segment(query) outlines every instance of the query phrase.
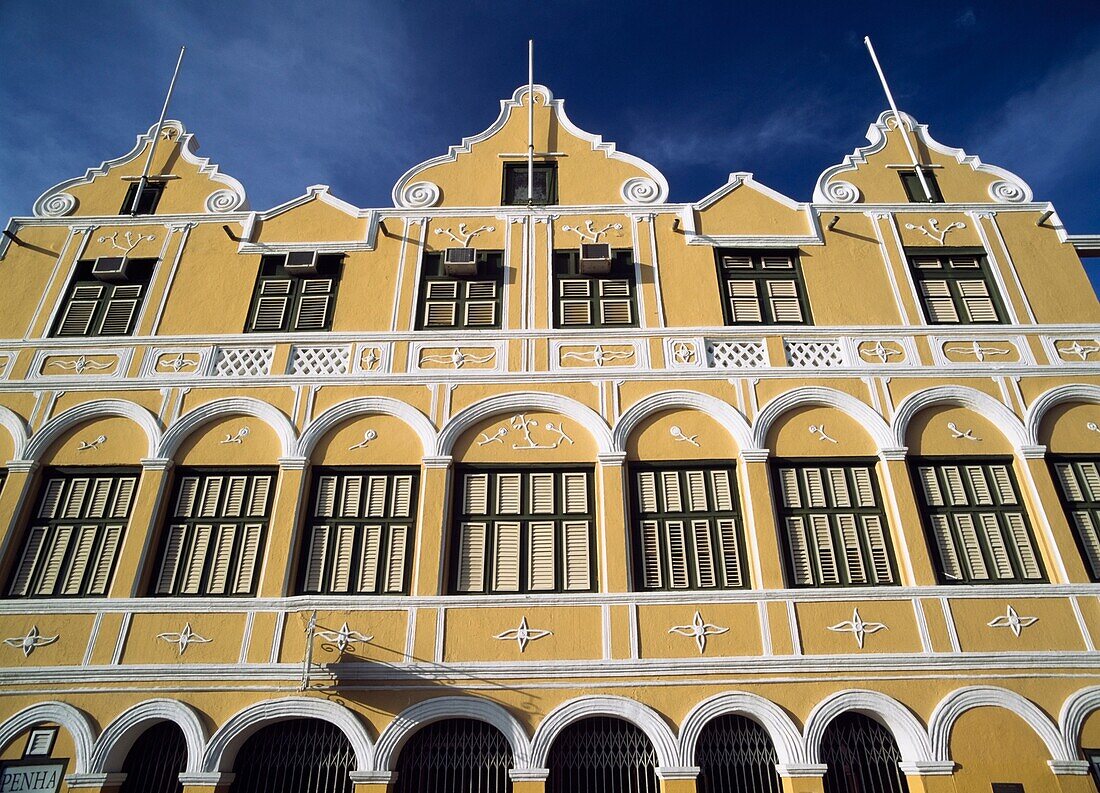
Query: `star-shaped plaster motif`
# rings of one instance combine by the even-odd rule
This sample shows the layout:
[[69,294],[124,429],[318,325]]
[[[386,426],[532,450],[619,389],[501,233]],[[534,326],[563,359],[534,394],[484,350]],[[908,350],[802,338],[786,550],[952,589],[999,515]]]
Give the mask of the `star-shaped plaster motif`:
[[702,618],[700,611],[696,610],[691,625],[675,626],[669,629],[669,633],[674,633],[694,639],[701,655],[705,652],[708,636],[725,634],[731,628],[723,627],[708,623]]
[[358,642],[368,643],[375,637],[366,635],[350,629],[346,620],[338,631],[334,632],[330,631],[318,631],[318,635],[325,640],[334,644],[340,653],[344,653],[348,648]]
[[203,637],[195,632],[188,621],[180,632],[166,632],[157,635],[157,638],[167,642],[176,644],[178,649],[178,655],[182,657],[191,643],[209,643],[213,640]]
[[885,624],[876,622],[868,622],[863,620],[858,611],[858,608],[854,608],[852,620],[842,622],[828,627],[828,630],[838,632],[851,632],[855,637],[860,650],[864,647],[866,635],[875,633],[888,627]]
[[526,616],[523,616],[520,624],[517,628],[506,630],[499,634],[493,636],[494,639],[516,641],[521,653],[525,652],[526,646],[531,642],[552,635],[552,631],[530,628]]
[[1030,626],[1039,620],[1037,617],[1021,617],[1011,605],[1008,605],[1005,616],[1000,616],[987,623],[989,627],[998,628],[1009,628],[1017,638],[1021,635],[1023,629]]
[[59,639],[59,634],[52,637],[42,636],[37,626],[35,624],[26,635],[4,639],[4,644],[21,649],[25,657],[29,657],[37,648],[51,644],[55,642]]

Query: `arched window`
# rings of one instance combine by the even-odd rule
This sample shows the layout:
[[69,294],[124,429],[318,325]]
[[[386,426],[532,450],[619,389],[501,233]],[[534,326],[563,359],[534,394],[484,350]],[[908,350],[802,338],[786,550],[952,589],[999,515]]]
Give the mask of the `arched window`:
[[417,731],[402,749],[398,760],[395,793],[470,793],[510,793],[512,785],[508,772],[514,765],[509,742],[498,729],[482,721],[470,719],[450,719],[430,724]]
[[828,725],[822,738],[820,755],[822,762],[829,766],[824,781],[825,793],[908,793],[907,782],[898,765],[901,758],[896,742],[888,729],[867,716],[849,712],[839,716]]
[[260,729],[247,740],[238,753],[234,765],[235,778],[230,789],[234,793],[353,793],[353,784],[349,775],[357,763],[352,746],[339,728],[330,723],[315,719],[295,719],[274,724]]
[[596,790],[602,793],[658,793],[659,783],[655,772],[656,754],[652,744],[642,730],[632,724],[616,718],[596,717],[579,721],[565,728],[557,737],[549,753],[549,775],[546,787],[547,793],[589,793]]
[[187,749],[182,731],[174,722],[162,721],[145,730],[135,741],[128,753],[122,767],[126,777],[118,793],[182,793],[183,788],[178,775],[186,769]]
[[775,766],[778,761],[774,746],[766,730],[758,723],[747,717],[736,715],[723,715],[708,722],[699,736],[694,761],[701,768],[696,787],[700,793],[725,793],[729,791],[752,791],[756,793],[781,793],[781,783]]

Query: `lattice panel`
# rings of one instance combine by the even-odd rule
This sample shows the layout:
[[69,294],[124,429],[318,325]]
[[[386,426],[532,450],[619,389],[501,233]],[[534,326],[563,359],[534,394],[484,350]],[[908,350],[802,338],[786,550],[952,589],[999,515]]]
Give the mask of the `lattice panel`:
[[708,341],[706,345],[708,368],[730,369],[756,368],[768,366],[768,362],[764,343],[759,341]]
[[846,362],[842,346],[837,341],[784,341],[788,365],[793,367],[812,368],[833,368],[846,366]]
[[350,362],[350,347],[345,347],[319,346],[321,347],[295,347],[292,353],[290,368],[290,374],[311,376],[318,375],[340,375],[348,373]]
[[213,375],[223,377],[242,377],[261,376],[269,374],[275,350],[271,348],[250,348],[219,348],[216,355]]

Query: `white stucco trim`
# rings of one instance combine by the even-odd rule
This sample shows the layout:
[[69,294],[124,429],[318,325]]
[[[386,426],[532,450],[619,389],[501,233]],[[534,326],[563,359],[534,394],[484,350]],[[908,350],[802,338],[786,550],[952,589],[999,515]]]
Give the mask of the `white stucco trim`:
[[699,737],[705,727],[711,720],[720,716],[732,714],[747,717],[760,724],[768,733],[776,752],[778,763],[787,766],[804,763],[804,746],[802,736],[792,719],[778,705],[755,694],[734,691],[715,695],[696,705],[685,717],[679,729],[680,763],[683,767],[696,765],[695,753]]
[[896,442],[885,419],[871,407],[854,396],[831,388],[812,386],[806,386],[793,389],[775,397],[762,407],[753,425],[753,446],[757,448],[767,448],[767,436],[774,422],[791,409],[806,406],[823,406],[835,408],[847,414],[861,424],[875,442],[880,450],[900,446]]
[[923,726],[910,709],[893,698],[883,693],[867,690],[848,690],[835,693],[820,702],[812,711],[806,721],[805,736],[806,763],[820,764],[820,746],[825,730],[834,718],[845,712],[852,711],[871,717],[888,728],[896,741],[903,761],[914,762],[933,760],[929,738]]
[[970,387],[955,385],[944,385],[919,390],[905,397],[897,407],[893,420],[894,442],[896,446],[907,446],[906,436],[910,422],[921,410],[938,405],[948,405],[965,407],[973,410],[992,422],[1016,449],[1029,445],[1023,423],[1008,407],[990,395]]
[[139,426],[148,440],[146,457],[156,457],[158,448],[162,440],[161,426],[155,416],[148,409],[127,400],[115,399],[101,399],[87,402],[72,407],[51,419],[32,435],[25,446],[23,459],[32,460],[39,460],[62,434],[76,425],[108,416],[128,418]]
[[158,450],[148,456],[170,459],[176,454],[184,440],[193,432],[206,424],[219,418],[243,415],[253,416],[267,423],[278,436],[280,443],[280,457],[294,457],[297,443],[297,433],[289,418],[281,411],[270,404],[251,397],[232,397],[213,400],[194,408],[179,418],[165,431]]
[[426,456],[432,453],[436,447],[437,431],[431,422],[421,411],[402,401],[387,397],[360,397],[347,400],[328,408],[313,420],[303,431],[296,445],[295,457],[309,458],[322,437],[335,427],[357,416],[368,414],[382,414],[392,416],[401,420],[408,425],[420,438],[422,450],[420,456]]
[[311,697],[289,697],[256,702],[233,715],[216,731],[207,743],[203,754],[202,773],[230,772],[238,751],[251,735],[264,726],[291,719],[310,718],[328,722],[340,729],[348,739],[356,756],[356,771],[375,771],[375,751],[365,725],[352,711],[332,701]]
[[659,392],[647,396],[635,403],[620,416],[612,431],[612,445],[615,452],[625,452],[631,433],[646,418],[662,411],[680,408],[694,409],[707,414],[718,420],[729,432],[740,450],[756,448],[751,428],[746,418],[733,406],[712,396],[694,391],[679,390]]
[[1047,412],[1055,406],[1068,402],[1079,402],[1100,404],[1100,386],[1084,383],[1074,383],[1056,387],[1045,392],[1035,399],[1028,408],[1025,420],[1026,443],[1030,445],[1039,445],[1039,434],[1042,422]]
[[679,767],[677,739],[668,725],[656,712],[644,704],[628,698],[615,696],[582,696],[567,701],[558,706],[545,717],[536,729],[532,742],[531,766],[537,768],[548,767],[549,752],[554,741],[564,728],[577,721],[591,717],[611,717],[623,719],[645,732],[654,746],[658,766],[673,768]]
[[41,723],[56,723],[65,728],[72,739],[75,753],[73,774],[87,773],[94,745],[94,729],[88,716],[82,711],[66,703],[55,701],[48,701],[26,707],[10,717],[0,725],[0,749],[7,747],[14,739],[30,728]]
[[513,754],[513,769],[530,769],[531,744],[525,730],[511,714],[501,706],[487,700],[469,696],[450,696],[431,699],[416,704],[399,713],[381,733],[376,747],[376,766],[379,771],[395,771],[399,755],[403,747],[416,731],[429,724],[446,719],[473,719],[487,723],[501,732],[508,741]]
[[935,708],[929,721],[929,731],[934,759],[938,761],[950,761],[950,740],[951,732],[958,718],[968,710],[981,707],[999,707],[1014,713],[1030,726],[1043,741],[1051,755],[1050,759],[1057,761],[1078,760],[1077,752],[1068,753],[1059,729],[1049,717],[1036,705],[1016,692],[993,686],[971,686],[956,690],[944,697]]
[[115,718],[104,730],[95,742],[88,771],[92,774],[121,772],[123,764],[136,739],[148,728],[161,721],[170,721],[177,725],[183,733],[187,749],[186,773],[201,773],[203,752],[208,738],[202,719],[192,707],[176,700],[168,699],[154,699],[143,702],[128,709]]
[[1080,746],[1081,734],[1085,723],[1089,716],[1100,707],[1100,686],[1092,686],[1078,691],[1073,694],[1064,702],[1059,715],[1059,725],[1065,756],[1077,760],[1080,754]]
[[0,406],[0,426],[4,427],[12,437],[13,445],[12,460],[25,459],[25,451],[28,440],[29,432],[27,425],[23,418],[8,408]]
[[529,410],[544,410],[558,413],[576,421],[590,433],[596,442],[598,453],[614,452],[611,431],[605,420],[591,408],[571,398],[546,392],[523,391],[488,397],[465,408],[450,418],[441,430],[436,442],[435,455],[448,456],[452,454],[454,444],[467,429],[486,419],[499,414]]

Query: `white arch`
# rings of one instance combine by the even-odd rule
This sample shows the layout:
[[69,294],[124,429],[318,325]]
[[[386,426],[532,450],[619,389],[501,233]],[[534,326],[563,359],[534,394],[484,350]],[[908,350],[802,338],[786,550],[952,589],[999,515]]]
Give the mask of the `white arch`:
[[85,713],[66,703],[55,701],[48,701],[26,707],[10,717],[0,725],[0,749],[2,749],[23,732],[40,723],[56,723],[65,728],[71,736],[74,745],[75,765],[72,773],[79,774],[86,773],[93,749],[94,739],[94,732],[91,721]]
[[903,762],[927,761],[933,759],[928,735],[921,723],[909,709],[888,695],[868,690],[847,690],[831,695],[817,705],[807,719],[805,734],[806,763],[820,764],[820,745],[826,728],[833,719],[845,712],[852,711],[866,715],[885,725],[889,729],[897,743]]
[[754,446],[766,449],[768,433],[775,421],[791,409],[807,406],[824,406],[836,408],[852,417],[864,427],[881,450],[897,446],[887,423],[879,413],[865,403],[851,395],[831,388],[812,386],[807,386],[794,389],[774,397],[762,408],[753,425]]
[[1063,704],[1059,717],[1059,726],[1065,755],[1075,760],[1079,758],[1081,749],[1080,745],[1081,735],[1085,722],[1090,715],[1100,707],[1100,686],[1092,686],[1080,690],[1071,695]]
[[613,430],[612,437],[613,451],[624,452],[630,436],[639,423],[649,416],[665,410],[680,408],[694,409],[713,416],[730,432],[740,449],[756,448],[748,420],[737,410],[727,403],[712,396],[692,391],[677,390],[661,392],[647,396],[633,405],[621,415]]
[[952,405],[970,408],[979,413],[996,425],[1013,446],[1018,449],[1028,444],[1022,422],[1001,402],[989,395],[972,388],[958,385],[943,385],[917,391],[907,396],[898,406],[893,419],[894,442],[900,447],[906,445],[905,438],[911,421],[921,410],[938,405]]
[[1039,430],[1047,412],[1055,406],[1068,402],[1080,402],[1100,404],[1100,386],[1082,383],[1074,383],[1053,388],[1045,392],[1035,399],[1028,408],[1025,420],[1026,443],[1030,445],[1040,445]]
[[407,423],[420,438],[423,456],[433,453],[435,449],[437,433],[435,428],[426,416],[420,411],[404,402],[388,397],[358,397],[341,402],[327,409],[310,423],[304,430],[297,442],[295,456],[308,459],[319,441],[329,430],[358,415],[373,413],[393,416]]
[[945,696],[936,707],[929,722],[929,729],[934,760],[945,761],[950,760],[949,756],[951,731],[959,717],[968,710],[980,707],[999,707],[1013,712],[1032,728],[1043,741],[1054,760],[1077,760],[1076,750],[1071,754],[1067,754],[1061,735],[1052,720],[1036,705],[1016,692],[993,686],[972,686],[959,689]]
[[684,767],[696,766],[695,755],[697,743],[702,730],[712,719],[725,715],[738,715],[747,717],[758,723],[768,732],[775,749],[778,763],[786,765],[804,764],[803,742],[801,734],[788,714],[775,704],[757,695],[745,692],[727,692],[710,697],[697,705],[685,717],[679,729],[680,759],[679,764]]
[[0,425],[7,429],[13,440],[13,449],[12,460],[24,459],[25,450],[29,434],[27,424],[19,415],[7,408],[0,406]]
[[94,745],[88,773],[112,773],[119,772],[133,744],[143,732],[157,722],[168,721],[177,725],[183,733],[187,750],[186,773],[196,773],[201,771],[202,756],[207,739],[207,733],[200,716],[192,707],[176,700],[166,699],[153,699],[138,704],[128,709],[115,718],[103,731]]
[[676,767],[678,762],[677,740],[669,727],[655,711],[640,702],[617,696],[582,696],[564,702],[548,714],[539,725],[533,736],[531,762],[533,767],[546,769],[552,744],[564,728],[577,721],[591,717],[612,717],[622,719],[638,727],[648,736],[654,747],[659,767]]
[[51,419],[30,437],[25,446],[23,459],[34,460],[40,459],[59,436],[75,425],[106,416],[114,416],[130,419],[140,427],[147,437],[147,457],[154,457],[162,436],[159,421],[148,409],[129,401],[118,399],[102,399],[86,402],[72,407]]
[[240,748],[251,735],[264,726],[291,719],[310,718],[332,723],[348,738],[356,757],[356,771],[374,771],[375,750],[365,726],[352,711],[331,701],[309,697],[288,697],[255,703],[238,712],[217,730],[207,743],[203,753],[202,773],[229,772]]
[[612,451],[611,431],[604,419],[592,409],[571,398],[547,392],[514,392],[484,399],[465,408],[451,418],[441,430],[437,440],[436,455],[449,456],[456,441],[465,431],[479,422],[496,415],[527,410],[545,410],[559,413],[580,423],[594,437],[600,454]]
[[382,732],[377,743],[376,753],[378,770],[391,771],[395,769],[399,754],[406,743],[417,730],[431,723],[452,718],[462,718],[473,719],[487,723],[499,730],[509,742],[513,757],[513,768],[522,769],[530,767],[531,745],[525,730],[509,712],[498,704],[479,698],[464,696],[438,697],[415,704],[398,714]]
[[237,415],[253,416],[267,423],[277,434],[281,448],[280,457],[292,457],[295,451],[297,433],[289,418],[281,411],[270,404],[251,397],[232,397],[213,400],[197,407],[182,416],[166,430],[156,456],[171,460],[187,436],[202,426],[219,418]]

